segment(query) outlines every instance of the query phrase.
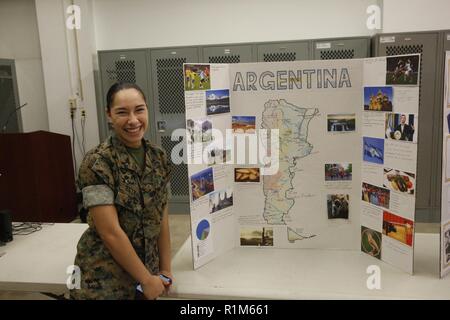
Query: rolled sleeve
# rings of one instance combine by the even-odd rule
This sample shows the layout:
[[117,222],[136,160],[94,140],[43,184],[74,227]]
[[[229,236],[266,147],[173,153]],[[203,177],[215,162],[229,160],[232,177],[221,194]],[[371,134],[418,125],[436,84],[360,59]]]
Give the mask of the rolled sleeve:
[[78,184],[83,196],[83,206],[87,209],[94,206],[105,205],[114,205],[114,180],[111,165],[107,160],[94,152],[90,152],[85,158],[80,166]]
[[106,185],[92,185],[86,187],[82,189],[83,199],[83,204],[86,209],[96,206],[103,205],[114,205],[114,194],[110,187]]

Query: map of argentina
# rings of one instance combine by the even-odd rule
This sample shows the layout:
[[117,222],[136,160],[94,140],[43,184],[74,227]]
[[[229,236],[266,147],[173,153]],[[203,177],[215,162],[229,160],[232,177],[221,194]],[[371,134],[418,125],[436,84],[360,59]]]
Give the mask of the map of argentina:
[[267,224],[276,225],[286,225],[285,216],[289,214],[290,209],[294,206],[295,200],[289,197],[288,193],[294,189],[292,181],[295,175],[295,168],[299,159],[306,157],[311,154],[313,147],[308,141],[308,131],[310,121],[319,114],[318,108],[303,108],[290,103],[283,99],[279,100],[269,100],[264,105],[264,109],[262,113],[262,122],[261,127],[264,129],[279,129],[279,170],[277,174],[273,175],[265,175],[263,178],[263,190],[265,198],[265,202],[263,216]]

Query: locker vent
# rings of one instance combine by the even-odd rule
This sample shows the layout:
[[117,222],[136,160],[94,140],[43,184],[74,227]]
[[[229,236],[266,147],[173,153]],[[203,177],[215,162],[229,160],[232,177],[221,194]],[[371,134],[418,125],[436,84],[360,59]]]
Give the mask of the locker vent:
[[[170,182],[170,190],[172,195],[177,196],[189,196],[188,173],[187,164],[184,163],[176,165],[172,164],[172,172]],[[177,141],[171,141],[171,136],[161,136],[161,144],[162,148],[166,151],[168,158],[170,159],[171,152],[174,146],[181,142]]]
[[343,50],[345,49],[341,50],[325,50],[320,52],[320,58],[321,60],[340,59],[353,59],[355,54],[354,49],[349,49]]
[[112,65],[106,66],[106,70],[110,84],[117,82],[123,82],[136,83],[136,77],[135,60],[118,60]]
[[240,63],[240,56],[238,55],[227,55],[225,56],[210,56],[209,59],[209,63]]
[[296,59],[296,53],[294,52],[284,52],[282,53],[267,53],[263,54],[263,61],[266,62],[270,62],[289,61],[295,61]]
[[183,114],[185,110],[184,90],[183,71],[183,63],[186,63],[186,58],[165,58],[156,60],[157,74],[158,98],[159,108],[160,114]]

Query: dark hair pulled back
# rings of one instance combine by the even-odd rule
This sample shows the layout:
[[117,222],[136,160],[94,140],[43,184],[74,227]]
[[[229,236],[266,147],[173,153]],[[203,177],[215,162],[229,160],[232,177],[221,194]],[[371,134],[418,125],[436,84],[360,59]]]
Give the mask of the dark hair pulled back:
[[129,89],[134,89],[138,91],[141,95],[145,102],[146,104],[146,98],[144,93],[141,88],[137,85],[133,83],[123,82],[115,82],[109,89],[106,96],[106,100],[107,104],[106,105],[108,112],[111,109],[116,93],[122,90]]

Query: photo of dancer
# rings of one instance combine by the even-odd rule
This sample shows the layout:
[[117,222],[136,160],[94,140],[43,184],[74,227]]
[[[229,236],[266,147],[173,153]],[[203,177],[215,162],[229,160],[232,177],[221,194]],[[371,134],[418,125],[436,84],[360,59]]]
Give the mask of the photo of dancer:
[[410,56],[387,57],[386,84],[405,85],[418,85],[419,65],[419,55],[409,55]]
[[361,251],[362,251],[378,259],[381,259],[381,252],[382,244],[381,237],[382,239],[381,233],[366,227],[362,226],[361,227]]

